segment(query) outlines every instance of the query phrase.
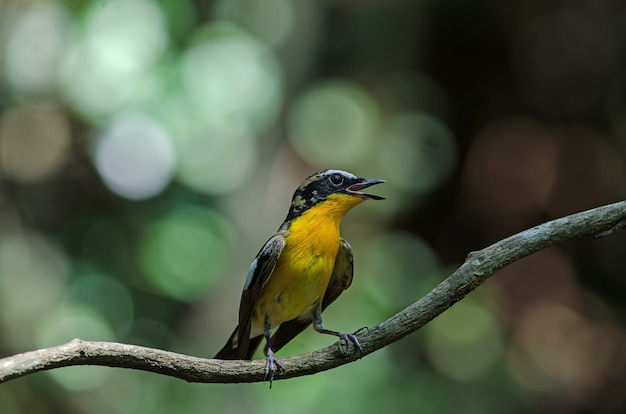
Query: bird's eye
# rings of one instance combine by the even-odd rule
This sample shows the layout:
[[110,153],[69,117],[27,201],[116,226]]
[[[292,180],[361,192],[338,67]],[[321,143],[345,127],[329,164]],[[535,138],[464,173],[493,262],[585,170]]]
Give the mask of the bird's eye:
[[343,184],[344,179],[342,175],[340,174],[334,174],[330,176],[329,179],[331,183],[332,184],[336,186],[341,186],[339,185]]

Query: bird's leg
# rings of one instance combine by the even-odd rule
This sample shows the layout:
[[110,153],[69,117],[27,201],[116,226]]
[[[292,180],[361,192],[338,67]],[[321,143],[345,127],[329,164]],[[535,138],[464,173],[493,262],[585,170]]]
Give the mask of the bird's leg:
[[352,334],[329,330],[324,328],[321,314],[321,310],[320,306],[316,306],[314,310],[313,321],[313,326],[316,331],[323,334],[327,334],[337,336],[341,340],[347,345],[350,341],[357,348],[361,354],[363,350],[356,336],[356,334],[363,331],[365,327],[359,329]]
[[265,378],[269,381],[271,389],[274,376],[277,370],[279,372],[284,371],[284,369],[280,362],[275,358],[274,353],[271,348],[270,340],[271,338],[271,325],[267,316],[266,317],[264,323],[264,334],[266,341],[265,353],[266,357]]

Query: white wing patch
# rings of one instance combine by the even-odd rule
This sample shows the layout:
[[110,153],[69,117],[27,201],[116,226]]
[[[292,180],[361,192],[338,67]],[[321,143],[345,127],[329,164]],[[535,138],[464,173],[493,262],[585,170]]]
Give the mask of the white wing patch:
[[243,289],[246,290],[249,286],[252,280],[257,267],[258,260],[256,257],[253,262],[251,264],[245,281]]

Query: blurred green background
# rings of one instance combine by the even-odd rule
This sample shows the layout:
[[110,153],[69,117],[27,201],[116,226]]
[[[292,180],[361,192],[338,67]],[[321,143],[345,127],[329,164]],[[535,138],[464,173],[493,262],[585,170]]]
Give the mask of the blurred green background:
[[[626,198],[626,6],[622,0],[581,0],[572,2],[424,0],[247,1],[243,0],[0,0],[0,356],[61,344],[75,338],[127,342],[210,358],[223,344],[235,324],[240,291],[252,256],[284,219],[293,190],[312,171],[337,167],[367,177],[389,180],[376,191],[388,200],[363,204],[347,214],[342,231],[355,250],[355,283],[324,316],[327,327],[347,331],[380,322],[419,298],[461,263],[467,253],[542,221]],[[318,375],[276,382],[271,392],[266,383],[235,385],[192,384],[148,373],[98,367],[72,367],[29,376],[0,386],[1,414],[227,412],[231,413],[404,412],[437,413],[618,413],[626,411],[626,237],[623,232],[604,239],[571,241],[513,264],[422,330],[360,361]],[[334,339],[307,331],[279,353],[285,357],[330,345]]]

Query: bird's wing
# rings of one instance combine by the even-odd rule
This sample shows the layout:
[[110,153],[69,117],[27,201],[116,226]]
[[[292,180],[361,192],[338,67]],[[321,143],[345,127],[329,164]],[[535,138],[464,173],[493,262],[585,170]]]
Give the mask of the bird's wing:
[[[321,309],[323,311],[333,302],[351,285],[353,277],[353,255],[351,247],[349,243],[342,239],[331,278],[323,299]],[[271,339],[272,349],[275,353],[283,347],[306,328],[311,323],[311,319],[306,320],[298,319],[294,319],[280,325],[276,332]]]
[[274,269],[286,242],[282,233],[278,233],[268,240],[261,249],[252,263],[249,270],[242,294],[239,312],[239,324],[237,336],[237,346],[240,358],[244,358],[247,354],[250,341],[251,319],[253,309],[261,293],[263,287],[269,279]]
[[353,278],[353,254],[352,249],[349,243],[342,239],[335,263],[332,276],[322,302],[322,311],[333,302],[351,285]]

